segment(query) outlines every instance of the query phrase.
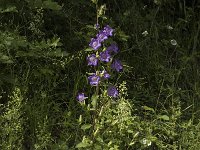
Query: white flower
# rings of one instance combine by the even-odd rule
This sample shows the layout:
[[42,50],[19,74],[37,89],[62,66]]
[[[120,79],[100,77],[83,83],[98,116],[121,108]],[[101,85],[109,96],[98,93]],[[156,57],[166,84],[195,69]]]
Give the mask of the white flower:
[[173,30],[173,27],[169,25],[168,24],[167,29],[172,30]]
[[171,45],[176,46],[177,45],[177,41],[173,39],[171,40],[170,41]]
[[147,139],[143,138],[141,142],[143,144],[149,146],[151,145],[151,141]]
[[144,5],[143,8],[143,10],[146,9],[147,5]]
[[142,34],[143,36],[147,36],[148,34],[147,30],[146,32],[145,30]]

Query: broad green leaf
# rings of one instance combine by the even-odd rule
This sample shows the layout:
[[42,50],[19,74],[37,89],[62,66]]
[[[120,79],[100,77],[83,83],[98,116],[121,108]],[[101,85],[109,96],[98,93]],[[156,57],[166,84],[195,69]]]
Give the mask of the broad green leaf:
[[[11,57],[5,56],[7,55],[4,55],[0,56],[0,62],[3,63],[8,64],[15,63],[9,58]],[[1,54],[0,53],[0,55],[1,55]]]
[[150,107],[146,106],[143,106],[143,109],[147,111],[151,111],[154,112],[154,109]]
[[94,94],[93,96],[92,94],[91,101],[92,99],[91,105],[92,103],[93,108],[96,108],[97,103],[98,95]]
[[82,130],[86,130],[90,128],[92,125],[90,124],[84,124],[86,125],[82,125],[81,128]]
[[18,12],[16,8],[16,6],[12,6],[7,8],[3,10],[2,9],[1,7],[0,9],[1,14],[2,13],[13,12]]
[[132,130],[128,129],[127,132],[130,133],[134,133]]
[[158,116],[159,119],[162,119],[168,121],[169,119],[170,118],[166,115],[161,115],[163,116]]
[[48,9],[57,10],[61,10],[62,8],[60,5],[59,6],[57,2],[53,2],[49,0],[47,0],[43,2],[43,7]]
[[90,146],[90,144],[89,143],[85,143],[81,142],[75,146],[77,147],[75,148],[82,148]]

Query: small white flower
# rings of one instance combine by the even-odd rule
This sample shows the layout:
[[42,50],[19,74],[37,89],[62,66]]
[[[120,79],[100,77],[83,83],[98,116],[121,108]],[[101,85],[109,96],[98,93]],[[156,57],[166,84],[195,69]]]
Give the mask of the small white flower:
[[146,32],[145,30],[142,34],[143,36],[147,36],[148,34],[147,30]]
[[141,142],[142,142],[142,144],[149,146],[151,145],[151,141],[144,138],[143,138]]
[[147,143],[147,141],[144,137],[142,140],[142,144],[146,145]]
[[148,146],[152,145],[151,144],[151,141],[149,141],[147,145]]
[[172,30],[173,30],[173,27],[169,25],[168,24],[167,29]]
[[177,41],[173,39],[171,40],[170,41],[171,45],[176,46],[177,45]]
[[146,9],[147,5],[144,5],[143,8],[143,10]]

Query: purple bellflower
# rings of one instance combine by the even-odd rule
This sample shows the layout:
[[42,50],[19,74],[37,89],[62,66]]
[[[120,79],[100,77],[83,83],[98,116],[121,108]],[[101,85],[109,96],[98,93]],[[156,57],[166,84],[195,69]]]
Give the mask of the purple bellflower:
[[105,32],[101,31],[97,34],[97,39],[101,42],[102,42],[107,39],[108,39],[108,37]]
[[116,59],[116,60],[113,61],[112,66],[111,64],[112,69],[116,70],[118,72],[122,71],[123,67],[121,61],[120,61]]
[[78,93],[77,98],[77,99],[79,102],[83,102],[84,100],[88,98],[87,96],[86,98],[84,93]]
[[115,97],[117,97],[119,94],[118,89],[117,91],[116,87],[112,86],[109,86],[107,90],[107,92],[108,96]]
[[91,55],[87,57],[88,65],[93,66],[97,66],[98,62],[98,59],[95,54],[91,54]]
[[111,55],[106,51],[104,51],[100,53],[100,60],[104,62],[109,62],[111,57]]
[[108,36],[112,36],[114,34],[112,34],[114,30],[115,29],[113,29],[108,25],[107,24],[104,28],[103,32]]
[[94,49],[94,50],[98,50],[101,46],[101,44],[99,40],[97,39],[92,38],[90,44],[88,45]]
[[119,52],[119,49],[117,45],[116,44],[112,44],[105,50],[108,51],[109,54],[115,53],[115,54]]
[[88,79],[90,83],[90,85],[95,86],[97,86],[98,85],[100,81],[100,77],[98,75],[94,74],[90,76],[89,75]]

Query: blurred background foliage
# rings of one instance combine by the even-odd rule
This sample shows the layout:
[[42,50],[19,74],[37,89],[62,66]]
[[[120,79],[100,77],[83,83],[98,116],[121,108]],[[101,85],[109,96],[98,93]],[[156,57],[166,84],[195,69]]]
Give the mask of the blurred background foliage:
[[[127,101],[123,100],[114,108],[107,110],[102,117],[105,122],[99,122],[103,135],[96,139],[97,146],[89,149],[121,150],[130,149],[178,149],[199,150],[200,141],[200,116],[200,74],[199,70],[200,56],[200,2],[196,0],[187,1],[183,0],[99,0],[98,6],[106,5],[105,15],[98,20],[101,26],[108,24],[114,28],[116,32],[115,40],[120,48],[120,57],[123,61],[124,71],[120,80],[126,82],[128,91]],[[87,85],[86,73],[88,68],[85,59],[87,54],[83,51],[88,47],[89,41],[95,31],[93,27],[96,22],[96,9],[95,0],[0,0],[0,136],[0,150],[45,150],[88,149],[85,144],[76,146],[84,139],[87,143],[87,135],[91,135],[89,131],[80,126],[79,121],[80,114],[84,114],[86,118],[90,117],[75,99],[77,92],[82,88],[86,91],[91,90]],[[121,123],[120,115],[125,118]],[[111,127],[112,134],[108,131]]]

